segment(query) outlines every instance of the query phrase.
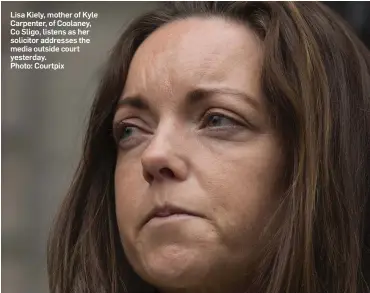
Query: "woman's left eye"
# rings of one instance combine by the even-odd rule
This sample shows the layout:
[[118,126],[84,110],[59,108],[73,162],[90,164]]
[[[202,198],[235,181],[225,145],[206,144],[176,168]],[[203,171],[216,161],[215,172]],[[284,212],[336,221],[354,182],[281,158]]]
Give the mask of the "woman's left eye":
[[207,115],[204,117],[202,125],[204,127],[210,127],[214,128],[221,127],[240,126],[242,124],[235,120],[236,119],[231,118],[219,113],[211,113]]

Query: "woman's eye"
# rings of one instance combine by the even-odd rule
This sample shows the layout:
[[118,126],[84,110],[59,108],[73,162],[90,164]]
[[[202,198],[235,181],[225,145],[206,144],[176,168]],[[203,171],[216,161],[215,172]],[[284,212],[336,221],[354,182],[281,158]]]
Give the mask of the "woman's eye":
[[141,138],[140,137],[139,135],[143,132],[140,128],[132,124],[122,122],[117,124],[114,128],[114,137],[116,141],[117,144],[128,143],[129,141],[131,146],[131,143],[136,143],[137,139]]
[[120,137],[120,139],[126,139],[130,137],[134,132],[136,128],[137,127],[130,126],[127,126],[123,127]]
[[230,118],[222,114],[214,113],[212,113],[208,115],[207,114],[203,121],[203,126],[206,127],[224,127],[240,125],[240,123],[239,123],[232,118]]

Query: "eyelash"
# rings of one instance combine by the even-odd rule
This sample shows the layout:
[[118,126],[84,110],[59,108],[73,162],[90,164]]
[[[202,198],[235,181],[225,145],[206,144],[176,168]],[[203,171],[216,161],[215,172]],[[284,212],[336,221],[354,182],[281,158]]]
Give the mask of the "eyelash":
[[[129,127],[140,131],[144,131],[141,128],[134,124],[121,121],[122,122],[119,122],[114,126],[113,133],[114,138],[117,144],[119,144],[122,139],[123,138],[121,138],[127,128],[129,128]],[[129,138],[124,141],[126,141],[132,137],[129,137]]]
[[[241,127],[248,127],[244,123],[240,122],[236,119],[222,113],[213,111],[214,112],[207,112],[203,115],[200,121],[200,125],[201,123],[200,129],[207,128],[207,123],[211,122],[210,118],[216,116],[229,120],[231,125],[227,126],[209,126],[208,128],[212,129],[212,131],[224,131],[227,127],[227,129]],[[114,138],[117,144],[124,140],[126,144],[127,141],[134,139],[132,136],[126,139],[121,138],[127,128],[132,128],[136,130],[136,131],[147,132],[140,127],[132,123],[121,121],[114,126],[113,133]]]
[[[231,121],[232,126],[227,126],[227,128],[234,127],[243,126],[245,125],[234,118],[219,112],[214,111],[212,112],[206,112],[201,120],[201,128],[205,128],[207,126],[206,123],[211,121],[210,118],[217,116],[227,120]],[[218,129],[225,128],[224,126],[212,126],[214,127],[209,127],[212,128]]]

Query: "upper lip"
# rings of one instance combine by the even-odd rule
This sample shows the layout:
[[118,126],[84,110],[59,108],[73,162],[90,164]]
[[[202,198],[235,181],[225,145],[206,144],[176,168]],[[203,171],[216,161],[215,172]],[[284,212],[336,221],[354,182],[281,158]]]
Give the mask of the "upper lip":
[[182,214],[204,218],[204,216],[198,213],[193,211],[189,211],[188,209],[183,208],[172,205],[166,204],[167,205],[154,207],[149,213],[145,219],[143,226],[153,218],[158,217],[164,217],[176,214]]

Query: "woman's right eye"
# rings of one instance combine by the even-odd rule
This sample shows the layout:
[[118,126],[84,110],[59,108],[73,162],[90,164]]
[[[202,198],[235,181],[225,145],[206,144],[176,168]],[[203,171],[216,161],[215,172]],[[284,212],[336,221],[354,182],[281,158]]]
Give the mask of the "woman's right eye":
[[131,146],[131,144],[136,142],[138,138],[139,135],[143,133],[144,132],[140,128],[135,125],[121,122],[117,124],[114,128],[114,137],[116,141],[116,143],[120,145],[130,143]]
[[119,138],[122,139],[126,139],[130,137],[135,131],[136,127],[132,126],[124,126],[122,130]]

